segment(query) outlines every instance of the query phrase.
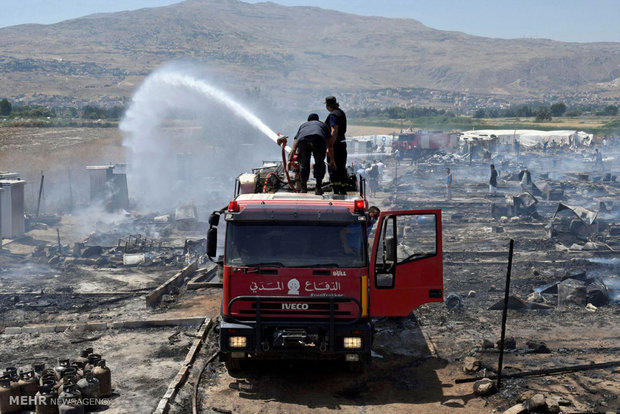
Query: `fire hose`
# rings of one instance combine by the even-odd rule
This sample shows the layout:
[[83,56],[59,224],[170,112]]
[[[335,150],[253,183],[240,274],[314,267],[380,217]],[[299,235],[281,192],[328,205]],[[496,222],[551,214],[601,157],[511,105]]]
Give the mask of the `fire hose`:
[[291,180],[289,172],[289,165],[286,160],[286,153],[285,149],[286,149],[287,138],[286,136],[282,136],[280,135],[277,142],[281,147],[282,149],[282,160],[287,181],[289,186],[293,192],[296,192],[296,189],[294,185]]

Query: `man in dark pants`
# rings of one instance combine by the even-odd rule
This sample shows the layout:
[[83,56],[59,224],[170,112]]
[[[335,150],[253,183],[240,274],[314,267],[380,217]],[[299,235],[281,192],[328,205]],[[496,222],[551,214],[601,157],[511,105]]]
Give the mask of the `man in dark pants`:
[[489,194],[492,196],[496,196],[497,184],[497,178],[498,174],[496,169],[495,168],[494,164],[490,165],[491,174],[489,182]]
[[347,154],[345,135],[347,127],[347,122],[345,113],[340,109],[335,96],[328,96],[325,100],[326,108],[330,113],[325,122],[330,129],[331,134],[328,141],[327,152],[329,162],[330,178],[332,185],[334,194],[346,194],[347,172],[346,168]]
[[299,155],[300,169],[301,190],[302,194],[307,192],[307,182],[309,178],[310,170],[310,156],[313,155],[315,161],[314,170],[314,176],[316,180],[316,188],[315,193],[319,195],[323,194],[322,187],[322,183],[325,173],[325,158],[328,139],[330,136],[330,131],[326,124],[320,121],[317,114],[313,113],[308,116],[308,121],[301,125],[294,139],[294,141],[289,158],[289,162],[297,150]]

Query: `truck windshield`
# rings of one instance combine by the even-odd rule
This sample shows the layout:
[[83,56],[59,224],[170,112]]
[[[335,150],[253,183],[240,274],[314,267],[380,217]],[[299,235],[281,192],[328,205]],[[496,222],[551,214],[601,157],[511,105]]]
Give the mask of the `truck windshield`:
[[227,265],[238,266],[326,267],[360,268],[366,266],[366,242],[362,223],[340,223],[336,224],[318,223],[284,223],[278,224],[266,223],[228,222],[225,252],[225,261]]

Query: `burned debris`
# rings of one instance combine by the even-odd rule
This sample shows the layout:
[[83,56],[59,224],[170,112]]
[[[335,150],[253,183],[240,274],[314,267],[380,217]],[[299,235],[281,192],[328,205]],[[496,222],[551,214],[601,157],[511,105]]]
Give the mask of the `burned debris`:
[[[462,144],[452,139],[450,147],[417,153],[415,160],[405,159],[397,166],[388,148],[379,155],[350,153],[356,164],[380,156],[387,164],[375,198],[368,200],[383,210],[441,209],[445,303],[419,307],[408,319],[377,319],[370,373],[349,374],[314,363],[302,367],[312,390],[295,389],[295,402],[282,396],[296,380],[288,367],[270,361],[233,378],[214,356],[219,347],[214,331],[202,342],[208,352],[193,348],[198,359],[194,368],[183,361],[193,342],[207,333],[195,329],[209,316],[218,314],[221,302],[222,271],[207,258],[207,210],[202,202],[180,200],[168,210],[146,212],[109,200],[100,202],[87,233],[78,235],[72,229],[82,226],[78,208],[71,213],[46,209],[25,219],[25,238],[4,239],[0,267],[0,297],[4,346],[0,348],[1,368],[33,364],[49,343],[55,349],[48,354],[69,358],[85,346],[93,346],[109,355],[115,391],[108,409],[114,412],[139,412],[129,396],[138,394],[152,412],[171,386],[177,397],[167,400],[169,412],[188,412],[192,397],[191,384],[199,384],[198,405],[214,407],[224,412],[254,410],[258,398],[270,411],[282,410],[278,403],[297,404],[299,400],[316,407],[373,404],[431,404],[442,409],[459,406],[477,412],[493,409],[499,412],[584,412],[617,410],[617,373],[609,363],[617,352],[618,256],[620,234],[616,150],[607,151],[602,171],[593,171],[590,147],[547,149],[521,146],[518,157],[510,145],[480,148],[484,142]],[[502,386],[496,387],[500,319],[503,306],[507,239],[515,239],[513,283],[508,300],[508,318]],[[270,193],[289,184],[277,178],[282,164],[268,163],[238,180],[236,194]],[[499,171],[496,197],[488,194],[488,164],[494,161]],[[450,168],[455,179],[451,199],[445,200],[444,169]],[[107,176],[123,170],[107,167],[86,174],[105,174],[104,188],[119,179]],[[271,269],[257,269],[265,289]],[[280,337],[293,342],[303,336],[279,332]],[[464,377],[478,383],[453,384],[455,379]],[[351,190],[356,188],[354,168],[350,168]],[[223,208],[228,201],[217,200],[211,210]],[[526,166],[532,182],[519,176]],[[412,223],[395,230],[410,233]],[[266,370],[276,369],[278,375],[261,375]],[[283,250],[295,240],[280,241]],[[414,253],[397,245],[397,252]]]
[[[504,304],[502,282],[508,238],[515,238],[514,284],[508,299],[508,335],[514,338],[505,342],[507,366],[502,387],[491,391],[494,379],[474,386],[474,393],[484,396],[500,412],[557,412],[618,410],[618,401],[612,396],[619,391],[613,381],[601,383],[600,378],[616,377],[610,366],[598,365],[614,359],[618,344],[617,318],[620,238],[618,199],[620,189],[614,176],[618,174],[620,147],[607,147],[603,165],[595,165],[592,147],[576,144],[521,147],[517,153],[511,141],[515,131],[511,131],[504,144],[489,136],[489,141],[470,141],[453,155],[449,150],[422,157],[410,166],[399,166],[397,177],[382,185],[386,195],[382,205],[404,209],[414,204],[420,208],[440,204],[444,217],[443,227],[445,258],[446,308],[442,310],[424,308],[415,313],[420,325],[430,333],[436,347],[448,361],[458,361],[461,369],[477,382],[482,375],[493,379],[497,369],[499,322]],[[442,200],[442,173],[448,166],[454,178],[451,201]],[[487,194],[488,166],[493,162],[499,170],[497,196]],[[519,176],[527,166],[532,182]],[[522,395],[530,388],[540,390],[539,395]],[[539,369],[539,375],[512,377]],[[601,388],[591,385],[586,392],[579,384],[600,384]],[[486,146],[490,156],[476,149]],[[440,320],[439,326],[433,326],[433,320]],[[558,369],[553,376],[548,373]]]

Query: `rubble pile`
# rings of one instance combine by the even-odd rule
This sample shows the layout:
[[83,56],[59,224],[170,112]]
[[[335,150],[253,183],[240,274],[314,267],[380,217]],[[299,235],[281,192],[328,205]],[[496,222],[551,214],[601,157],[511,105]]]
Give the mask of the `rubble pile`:
[[[45,243],[37,244],[32,254],[32,260],[37,263],[46,263],[53,266],[68,268],[79,265],[114,268],[126,266],[143,266],[183,267],[193,260],[204,261],[206,246],[203,238],[197,240],[186,239],[183,246],[175,246],[174,238],[169,237],[175,232],[195,230],[199,236],[204,235],[200,231],[204,224],[186,217],[175,221],[171,220],[170,215],[152,215],[136,217],[128,226],[127,221],[113,224],[99,225],[97,231],[92,232],[81,242],[76,242],[72,246],[55,243]],[[127,234],[127,230],[141,230],[145,233]]]
[[[616,360],[618,330],[615,324],[620,290],[620,238],[620,186],[615,178],[620,165],[606,162],[603,171],[592,171],[591,151],[558,149],[545,152],[541,148],[516,155],[492,151],[489,160],[450,157],[444,158],[439,154],[410,166],[400,163],[397,182],[393,174],[383,186],[385,193],[381,208],[387,210],[442,208],[446,308],[438,309],[426,305],[415,312],[417,323],[431,336],[441,356],[449,362],[460,362],[464,375],[487,376],[496,374],[500,320],[504,302],[504,288],[509,238],[515,239],[515,254],[508,306],[508,337],[505,343],[507,374],[582,363]],[[605,412],[610,407],[618,408],[618,401],[609,397],[619,390],[609,382],[603,384],[595,379],[610,375],[609,369],[584,373],[564,374],[559,378],[542,376],[506,380],[498,392],[488,381],[474,386],[474,392],[487,398],[499,412]],[[489,166],[492,162],[501,169],[496,197],[488,194]],[[451,200],[445,200],[444,171],[448,166],[451,170],[454,182]],[[531,182],[522,187],[520,174],[526,165],[531,173]],[[609,158],[620,159],[620,149],[610,150]],[[527,392],[529,388],[541,390],[535,398]],[[580,387],[583,383],[591,384],[587,391]]]
[[[413,412],[420,403],[434,408],[459,407],[469,412],[602,412],[620,409],[618,372],[607,368],[550,375],[522,376],[532,371],[597,364],[617,360],[620,287],[620,184],[617,179],[619,148],[607,150],[604,166],[594,168],[591,149],[530,148],[516,155],[510,148],[487,148],[483,151],[438,151],[413,160],[389,161],[377,195],[368,201],[384,210],[441,209],[445,303],[421,306],[408,320],[377,320],[371,373],[354,376],[314,363],[304,369],[304,387],[289,388],[300,380],[287,364],[277,376],[252,371],[242,379],[232,378],[217,363],[205,370],[204,406],[223,411],[251,411],[259,400],[266,411],[291,411],[300,402],[307,407],[333,407],[374,405],[397,406]],[[75,326],[124,324],[138,326],[147,318],[155,325],[174,320],[184,323],[188,317],[215,317],[221,305],[220,291],[213,292],[182,271],[191,263],[204,263],[206,225],[199,221],[196,207],[189,202],[168,213],[139,214],[122,212],[110,217],[89,216],[90,224],[97,222],[93,233],[71,240],[66,216],[41,215],[27,218],[28,236],[22,240],[3,243],[0,266],[0,308],[2,335],[1,364],[25,366],[42,358],[51,343],[56,351],[87,341],[118,353],[120,397],[113,402],[113,409],[131,399],[142,400],[148,388],[148,411],[154,410],[190,346],[183,336],[195,338],[195,330],[177,328],[151,332],[141,328],[131,332],[109,328],[91,336],[67,336]],[[509,239],[515,240],[504,349],[503,384],[498,388],[493,376],[497,375],[501,323]],[[493,162],[500,172],[496,196],[488,193],[489,166]],[[159,306],[145,307],[144,299],[167,285]],[[446,197],[445,168],[453,172],[452,198]],[[188,412],[189,402],[182,399],[170,412]],[[456,378],[473,379],[467,386],[454,384]],[[532,181],[522,180],[526,166]],[[212,339],[208,349],[217,350],[217,343]],[[137,412],[136,406],[127,406],[126,412]]]

